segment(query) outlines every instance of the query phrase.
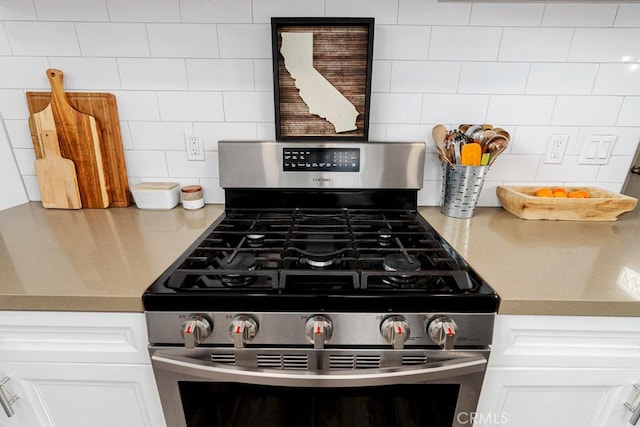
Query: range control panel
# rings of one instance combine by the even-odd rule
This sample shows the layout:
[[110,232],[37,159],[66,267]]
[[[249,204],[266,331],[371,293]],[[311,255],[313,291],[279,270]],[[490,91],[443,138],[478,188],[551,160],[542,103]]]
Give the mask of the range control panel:
[[360,172],[360,148],[283,148],[283,171],[294,171],[307,172],[312,171],[335,172]]

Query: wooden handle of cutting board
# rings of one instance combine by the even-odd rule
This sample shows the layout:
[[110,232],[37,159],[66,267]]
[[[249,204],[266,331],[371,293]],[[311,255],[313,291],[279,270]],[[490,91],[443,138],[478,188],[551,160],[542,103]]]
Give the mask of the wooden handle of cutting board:
[[75,167],[72,161],[61,157],[59,145],[56,132],[52,130],[46,130],[42,134],[40,139],[42,143],[44,154],[43,158],[35,160],[35,169],[41,195],[42,204],[46,208],[73,209],[80,209],[82,206]]
[[63,72],[56,69],[48,69],[46,73],[52,88],[51,106],[57,127],[56,128],[60,142],[61,153],[63,157],[72,160],[76,168],[78,184],[83,206],[87,208],[105,208],[109,206],[108,186],[107,177],[104,169],[103,154],[99,124],[93,116],[79,112],[70,105],[64,92],[63,77]]

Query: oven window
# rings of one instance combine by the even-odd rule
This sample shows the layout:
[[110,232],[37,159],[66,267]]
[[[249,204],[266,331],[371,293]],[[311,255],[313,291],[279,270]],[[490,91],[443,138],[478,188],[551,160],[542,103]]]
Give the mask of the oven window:
[[460,385],[424,385],[418,384],[355,388],[295,388],[226,383],[180,382],[179,386],[187,427],[214,427],[218,426],[233,427],[259,426],[272,427],[347,427],[366,427],[409,426],[450,427],[453,421]]

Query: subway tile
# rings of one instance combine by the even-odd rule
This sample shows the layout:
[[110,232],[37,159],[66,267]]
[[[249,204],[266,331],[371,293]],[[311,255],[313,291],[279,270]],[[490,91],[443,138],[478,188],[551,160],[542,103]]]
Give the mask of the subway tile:
[[625,97],[616,123],[618,127],[619,126],[640,126],[640,97]]
[[637,62],[640,58],[638,47],[640,44],[640,29],[636,28],[632,29],[620,28],[576,28],[575,33],[569,54],[568,60],[576,62]]
[[552,125],[607,126],[615,124],[623,101],[623,97],[605,96],[558,96],[551,123]]
[[471,3],[440,2],[419,0],[400,0],[398,18],[398,24],[423,25],[468,25],[471,10]]
[[187,59],[186,64],[187,76],[190,90],[244,91],[250,91],[254,90],[254,61],[250,59]]
[[515,95],[497,95],[491,97],[489,104],[487,115],[487,123],[498,123],[516,125],[546,125],[550,124],[554,106],[555,97],[551,96]]
[[219,53],[221,58],[229,58],[264,59],[271,58],[271,51],[272,47],[271,40],[271,30],[270,25],[250,25],[218,24]]
[[14,148],[13,151],[16,162],[21,175],[35,175],[35,153],[33,148],[26,149],[20,148]]
[[[415,26],[400,26],[378,25],[375,30],[374,52],[373,57],[376,60],[388,59],[407,60],[427,60],[428,54],[430,35],[430,27]],[[410,44],[406,40],[411,40]]]
[[83,56],[130,57],[145,57],[149,56],[149,50],[146,29],[144,24],[130,23],[76,23],[76,29],[78,38]]
[[432,61],[394,61],[392,66],[390,92],[403,92],[444,93],[455,93],[457,88],[460,71],[460,62]]
[[104,0],[34,0],[38,20],[43,21],[108,21],[109,17],[106,5]]
[[524,90],[529,70],[529,64],[523,63],[503,63],[481,62],[463,62],[461,67],[460,78],[458,89],[458,93],[485,94],[522,94]]
[[582,149],[585,139],[589,135],[616,135],[616,141],[613,148],[612,155],[615,156],[632,156],[636,151],[640,138],[640,127],[620,127],[611,126],[607,127],[581,127],[578,139],[580,144],[573,153],[578,155]]
[[368,141],[387,141],[387,125],[378,123],[370,123],[368,130]]
[[425,154],[424,181],[435,181],[442,180],[443,172],[443,165],[435,151],[427,151]]
[[253,1],[253,23],[266,23],[270,22],[271,17],[300,17],[298,16],[312,17],[325,16],[325,0],[271,0],[269,1]]
[[359,17],[363,16],[363,10],[366,10],[365,16],[369,17],[374,17],[376,24],[393,24],[397,23],[398,9],[398,4],[399,0],[352,0],[348,1],[340,0],[325,0],[326,5],[325,7],[327,16],[354,17]]
[[119,74],[116,60],[112,58],[76,58],[54,57],[49,59],[49,63],[52,68],[61,69],[64,73],[64,85],[66,90],[89,90],[93,91],[98,90],[109,90],[121,88]]
[[552,135],[561,134],[569,136],[565,154],[569,154],[574,152],[574,148],[578,139],[580,128],[576,127],[546,126],[518,126],[512,135],[511,144],[511,154],[546,155]]
[[206,151],[218,151],[218,142],[222,140],[257,140],[257,128],[256,123],[220,123],[204,122],[202,123],[193,123],[194,130],[200,131],[203,136],[204,147]]
[[518,155],[503,153],[496,160],[491,167],[489,174],[491,180],[504,181],[523,180],[528,181],[532,181],[536,179],[536,173],[538,169],[538,165],[541,157],[537,155]]
[[80,50],[73,23],[47,22],[5,22],[6,33],[14,55],[25,56],[76,56],[80,55]]
[[486,95],[470,95],[448,94],[424,95],[421,120],[422,123],[449,123],[458,125],[464,123],[485,123],[490,96]]
[[32,1],[18,0],[0,0],[0,16],[4,22],[14,20],[21,21],[38,20],[36,12]]
[[12,55],[11,48],[3,25],[0,25],[0,56],[8,56]]
[[211,24],[148,24],[146,25],[151,56],[156,57],[202,58],[214,58],[218,57],[218,44],[216,26]]
[[201,179],[200,182],[203,188],[203,195],[205,203],[214,204],[221,204],[225,202],[225,195],[223,190],[220,186],[218,178],[208,178],[206,179]]
[[255,91],[274,91],[273,72],[273,65],[271,60],[257,59],[253,61],[254,73]]
[[118,113],[120,120],[133,121],[156,121],[160,120],[158,103],[156,93],[147,91],[117,91],[114,93],[117,101]]
[[538,169],[536,176],[536,180],[553,182],[576,181],[595,181],[599,169],[599,165],[581,165],[577,164],[579,156],[566,156],[562,164],[550,164],[540,163]]
[[618,7],[618,12],[614,23],[614,27],[628,27],[637,28],[640,21],[640,4],[636,3],[620,3]]
[[495,61],[497,57],[502,29],[490,27],[459,27],[447,26],[437,27],[432,28],[430,45],[429,50],[429,59],[434,60],[452,60],[475,61]]
[[564,63],[532,63],[525,92],[528,94],[546,94],[550,95],[554,94],[569,95],[586,95],[591,94],[598,70],[598,64]]
[[491,207],[500,206],[499,201],[497,197],[496,190],[498,185],[503,185],[503,181],[494,181],[492,176],[491,179],[485,179],[481,192],[478,198],[477,207]]
[[216,23],[248,23],[252,22],[251,7],[251,0],[190,0],[188,1],[180,1],[180,9],[183,22]]
[[219,92],[158,92],[158,101],[160,113],[160,117],[162,121],[224,121],[222,94]]
[[111,22],[180,22],[180,11],[179,0],[138,0],[134,1],[128,0],[107,0],[107,5]]
[[380,93],[373,93],[371,97],[370,118],[370,123],[399,123],[414,124],[420,122],[422,96],[418,94],[402,94]]
[[185,140],[185,131],[189,131],[193,129],[191,123],[169,122],[130,122],[128,123],[132,141],[133,150],[148,150],[155,151],[159,150],[178,151],[186,151]]
[[168,177],[167,161],[164,151],[152,151],[130,150],[125,150],[124,153],[127,172],[128,176],[139,177]]
[[628,173],[631,167],[633,159],[633,156],[611,156],[607,164],[605,165],[601,165],[598,172],[596,180],[599,182],[625,182]]
[[257,133],[257,138],[260,140],[268,140],[272,141],[275,140],[275,125],[273,121],[270,122],[256,123]]
[[442,180],[435,180],[431,181],[423,181],[423,187],[418,193],[418,206],[439,206],[441,203],[441,198]]
[[40,201],[41,199],[37,178],[36,176],[22,176],[22,180],[25,186],[29,200],[32,201]]
[[274,98],[272,92],[226,92],[223,94],[224,104],[224,115],[225,121],[232,122],[270,122],[274,120]]
[[24,91],[19,89],[0,89],[0,114],[5,120],[10,119],[23,119],[28,116],[28,113],[26,99]]
[[218,178],[218,156],[216,151],[205,151],[205,161],[191,161],[187,160],[187,155],[186,150],[183,151],[178,151],[166,152],[169,176],[174,177],[214,178]]
[[528,62],[547,61],[557,62],[566,60],[572,39],[573,29],[569,28],[505,28],[503,32],[499,55],[499,60],[504,61],[524,61]]
[[44,57],[4,57],[0,62],[0,88],[5,89],[36,89],[40,90],[45,89],[50,89],[50,85],[45,73],[49,66],[47,59]]
[[640,95],[640,64],[636,63],[634,64],[601,64],[598,73],[593,90],[593,95]]
[[591,3],[579,2],[581,3],[552,3],[546,4],[542,24],[543,26],[586,27],[608,27],[612,26],[618,9],[618,4],[614,3],[605,4]]
[[545,5],[541,3],[529,3],[521,4],[504,2],[502,3],[473,3],[471,14],[470,25],[483,26],[496,26],[500,27],[507,26],[539,26],[541,22]]
[[24,119],[20,120],[15,120],[5,119],[4,121],[7,133],[12,147],[15,148],[33,148],[33,144],[28,123],[28,120]]
[[129,126],[129,122],[121,121],[119,123],[120,127],[120,131],[122,143],[123,148],[126,150],[133,150],[133,146],[132,139],[130,133]]
[[389,92],[390,88],[391,80],[391,71],[393,62],[386,60],[375,60],[372,65],[372,69],[371,92]]
[[388,124],[386,132],[386,139],[390,141],[431,141],[431,137],[430,137],[433,125],[417,124]]
[[123,89],[140,90],[184,90],[188,88],[184,59],[176,59],[142,58],[141,59],[127,58],[119,58],[118,63],[122,87]]

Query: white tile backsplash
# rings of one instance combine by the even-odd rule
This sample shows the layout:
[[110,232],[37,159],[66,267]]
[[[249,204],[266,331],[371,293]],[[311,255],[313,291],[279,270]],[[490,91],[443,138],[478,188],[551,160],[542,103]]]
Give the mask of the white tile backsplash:
[[5,22],[5,29],[13,54],[17,56],[76,56],[80,55],[80,49],[73,24],[64,22]]
[[33,0],[35,6],[38,19],[42,21],[109,21],[109,16],[106,5],[104,0]]
[[477,61],[496,61],[502,32],[502,28],[494,27],[463,27],[445,26],[445,27],[433,26],[431,34],[431,38],[429,50],[429,60],[454,60]]
[[[50,90],[45,70],[52,66],[64,71],[67,91],[107,91],[117,96],[122,138],[130,181],[161,180],[203,184],[208,204],[225,200],[217,178],[217,142],[222,139],[275,139],[270,17],[275,16],[370,16],[376,18],[369,139],[387,141],[415,140],[427,142],[424,189],[418,194],[420,204],[439,205],[442,172],[430,137],[433,124],[489,123],[506,128],[513,136],[511,146],[493,166],[484,186],[479,205],[496,205],[495,185],[586,183],[619,191],[640,138],[640,78],[635,69],[640,58],[640,5],[626,2],[506,2],[443,2],[435,0],[141,0],[0,0],[0,109],[30,199],[40,199],[33,167],[33,148],[27,123],[28,113],[24,93],[28,90]],[[586,135],[611,134],[618,136],[610,162],[604,166],[576,164]],[[203,135],[205,162],[187,162],[183,131],[194,129]],[[551,135],[560,133],[570,136],[562,165],[543,164]]]
[[144,24],[138,23],[76,23],[76,29],[77,35],[83,56],[112,57],[144,57],[149,56],[149,49],[146,28]]
[[150,51],[152,57],[203,58],[214,58],[218,57],[218,50],[217,29],[215,24],[148,24],[146,25]]

